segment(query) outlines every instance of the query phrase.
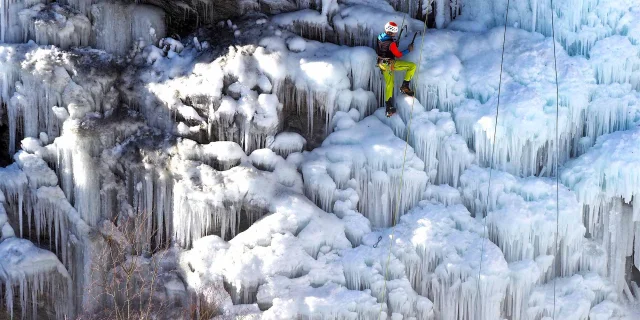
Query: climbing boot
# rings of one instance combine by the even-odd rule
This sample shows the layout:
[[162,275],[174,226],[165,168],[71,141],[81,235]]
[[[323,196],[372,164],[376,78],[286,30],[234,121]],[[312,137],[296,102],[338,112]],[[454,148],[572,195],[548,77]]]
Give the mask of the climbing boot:
[[414,96],[414,90],[413,92],[409,86],[409,81],[403,81],[403,83],[401,87],[400,86],[400,91],[405,94],[409,96]]
[[391,99],[390,99],[385,103],[386,107],[386,115],[387,117],[391,117],[392,115],[396,113],[396,108],[395,108]]

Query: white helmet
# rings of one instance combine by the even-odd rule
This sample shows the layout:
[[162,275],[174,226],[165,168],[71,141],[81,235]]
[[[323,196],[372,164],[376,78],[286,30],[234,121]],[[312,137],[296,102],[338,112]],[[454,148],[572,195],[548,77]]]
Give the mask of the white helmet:
[[398,27],[396,23],[392,21],[389,21],[385,26],[385,31],[388,32],[397,33],[398,31]]

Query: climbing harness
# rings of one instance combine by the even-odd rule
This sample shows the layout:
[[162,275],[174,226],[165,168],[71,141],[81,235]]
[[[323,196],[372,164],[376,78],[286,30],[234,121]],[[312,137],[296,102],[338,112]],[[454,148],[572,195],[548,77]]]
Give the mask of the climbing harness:
[[[400,202],[402,193],[401,194],[402,189],[407,155],[407,150],[409,145],[408,140],[409,142],[410,131],[413,115],[413,111],[416,98],[413,96],[409,120],[407,124],[406,135],[406,140],[404,152],[399,186],[398,190],[396,207],[395,214],[399,211]],[[380,305],[379,320],[382,314],[382,309],[386,296],[388,272],[389,263],[390,263],[392,249],[394,241],[396,222],[395,216],[392,215],[392,224],[393,224],[389,247],[387,260],[385,268],[384,281],[384,285],[382,293],[382,301]],[[419,71],[422,60],[424,37],[426,31],[428,15],[427,14],[424,21],[422,42],[420,52],[416,73]],[[419,77],[416,78],[416,84],[419,80]],[[404,26],[404,17],[402,23]]]

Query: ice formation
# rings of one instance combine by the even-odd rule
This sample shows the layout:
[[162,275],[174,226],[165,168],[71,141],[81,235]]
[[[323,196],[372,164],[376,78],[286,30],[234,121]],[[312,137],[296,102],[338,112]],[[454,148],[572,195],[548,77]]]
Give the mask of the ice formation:
[[474,154],[469,149],[465,141],[456,131],[456,126],[449,112],[442,112],[436,109],[428,111],[418,102],[414,99],[397,97],[395,101],[398,111],[399,118],[387,119],[380,109],[375,115],[393,129],[396,135],[406,141],[414,148],[417,155],[425,164],[425,170],[431,182],[438,184],[448,184],[457,188],[459,178],[462,173],[474,160]]
[[[477,216],[484,216],[490,239],[503,250],[505,258],[508,262],[523,260],[533,260],[546,255],[558,255],[555,260],[561,276],[575,273],[579,268],[581,249],[586,228],[582,224],[582,212],[575,194],[563,186],[558,191],[558,202],[556,202],[555,180],[530,177],[520,179],[503,172],[493,172],[490,191],[488,188],[489,170],[473,166],[461,176],[462,200]],[[559,247],[555,248],[556,227]]]
[[71,47],[89,46],[91,31],[91,24],[89,20],[86,16],[77,14],[67,8],[54,3],[50,5],[39,4],[19,12],[21,26],[25,35],[23,40],[30,39],[41,45],[55,45],[63,49],[67,49]]
[[[13,301],[20,301],[21,314],[44,307],[60,318],[93,313],[124,299],[124,290],[110,298],[95,289],[135,268],[135,283],[157,277],[157,291],[139,290],[151,300],[169,305],[163,317],[175,319],[215,308],[215,319],[251,318],[520,319],[635,319],[640,315],[629,304],[639,302],[635,275],[640,267],[640,208],[637,203],[640,108],[640,8],[634,0],[585,0],[555,1],[511,0],[496,138],[494,132],[506,2],[466,0],[210,1],[1,0],[0,9],[0,114],[6,126],[11,164],[0,169],[0,271],[5,309],[12,314]],[[384,21],[393,20],[407,27],[399,43],[402,50],[423,27],[423,19],[434,28],[416,37],[415,50],[403,57],[420,65],[413,82],[417,99],[394,93],[398,113],[388,119],[381,108],[383,83],[372,47]],[[560,98],[556,100],[551,14],[555,17]],[[122,250],[109,264],[99,254]],[[35,301],[41,293],[53,301]]]
[[146,44],[155,44],[165,36],[165,16],[164,11],[157,7],[138,3],[128,4],[117,2],[99,2],[91,6],[91,16],[93,17],[92,32],[92,37],[95,48],[104,50],[111,53],[120,54],[127,53],[133,43],[138,42],[142,42],[141,46],[146,46]]
[[[7,312],[8,316],[13,317],[15,312],[14,305],[19,305],[21,309],[19,315],[26,316],[34,319],[38,317],[38,303],[46,299],[57,319],[61,318],[68,314],[72,305],[71,301],[72,291],[71,280],[66,269],[53,253],[38,247],[28,240],[17,238],[11,226],[2,202],[0,202],[0,257],[0,287],[3,291],[0,300],[3,304],[3,310]],[[18,303],[14,304],[14,298],[19,299]]]
[[428,181],[428,177],[424,170],[425,163],[410,149],[405,152],[405,142],[394,135],[392,130],[372,115],[357,123],[347,114],[341,117],[336,116],[336,125],[341,129],[328,136],[321,146],[308,154],[302,166],[302,172],[305,183],[305,194],[323,210],[332,212],[336,201],[341,200],[349,201],[355,207],[377,227],[389,227],[405,212],[419,201]]
[[[9,133],[9,153],[13,154],[16,144],[24,137],[38,137],[42,131],[52,138],[59,136],[62,126],[62,122],[68,119],[80,119],[93,112],[109,112],[115,105],[116,93],[113,89],[113,84],[117,77],[116,68],[108,55],[86,50],[65,52],[55,48],[43,48],[30,43],[17,45],[0,45],[0,66],[2,66],[2,93],[0,101],[7,106]],[[74,69],[85,70],[75,74]]]
[[529,309],[527,314],[530,319],[549,317],[553,317],[555,311],[555,317],[566,319],[623,319],[630,318],[632,315],[615,303],[618,299],[614,288],[597,275],[590,273],[584,274],[576,274],[570,277],[564,278],[558,278],[554,280],[555,284],[556,305],[553,304],[554,284],[550,283],[535,288],[528,303]]
[[18,43],[32,40],[41,45],[51,44],[64,49],[91,45],[95,48],[103,49],[110,53],[123,54],[127,53],[132,45],[137,42],[142,41],[142,45],[153,44],[165,36],[166,32],[164,11],[158,7],[134,3],[112,2],[88,0],[72,0],[49,4],[49,1],[39,0],[6,0],[1,3],[3,7],[0,28],[0,43]]
[[600,242],[606,251],[608,263],[607,268],[607,273],[619,290],[626,286],[623,276],[627,257],[633,256],[633,262],[637,267],[640,263],[640,259],[634,247],[638,245],[638,219],[640,219],[640,208],[635,202],[638,196],[638,187],[639,178],[637,173],[638,159],[638,146],[637,142],[639,131],[637,127],[630,130],[611,133],[598,138],[595,145],[587,152],[579,157],[568,162],[560,176],[563,183],[574,190],[579,200],[585,205],[584,212],[585,225],[590,236]]
[[[504,300],[509,271],[508,266],[499,248],[482,237],[483,230],[481,224],[474,220],[466,209],[461,205],[445,206],[438,203],[430,203],[425,201],[402,217],[393,231],[389,229],[382,233],[383,240],[377,246],[387,249],[391,238],[395,243],[391,250],[398,259],[403,262],[409,280],[416,291],[434,301],[434,310],[437,319],[482,319],[495,318],[501,314],[501,304]],[[365,243],[373,243],[375,233],[365,238]],[[480,270],[481,254],[483,257]]]
[[[538,32],[548,36],[552,35],[551,15],[555,15],[555,22],[557,39],[571,55],[586,55],[597,42],[614,34],[622,34],[631,38],[637,37],[637,7],[634,0],[585,0],[555,1],[552,8],[551,2],[531,0],[511,1],[508,25],[520,28],[525,30]],[[465,0],[461,15],[455,20],[449,24],[449,28],[475,29],[491,27],[504,24],[506,13],[506,2],[489,5],[481,0]]]
[[[571,156],[573,143],[582,136],[582,116],[589,102],[590,88],[594,81],[590,80],[591,70],[583,58],[572,58],[561,52],[558,56],[558,67],[560,88],[558,141],[556,141],[556,121],[554,68],[548,63],[553,61],[553,45],[551,40],[534,34],[525,34],[519,30],[508,30],[502,86],[502,94],[495,141],[493,142],[500,60],[479,55],[463,58],[464,72],[470,74],[467,90],[474,99],[465,99],[454,112],[456,121],[460,128],[460,133],[473,146],[480,164],[487,166],[492,162],[496,168],[524,176],[533,174],[548,175],[555,174],[554,165],[555,161],[564,162]],[[487,67],[482,62],[488,59],[493,61],[488,82],[478,71]],[[460,49],[470,48],[482,40],[470,38]],[[495,58],[498,42],[484,44],[495,48],[484,53]],[[487,40],[495,38],[500,32],[495,28],[487,34]],[[494,143],[496,147],[495,153],[491,159]],[[560,153],[556,155],[555,149],[559,147]]]
[[286,158],[290,154],[296,152],[301,152],[304,150],[307,143],[306,139],[301,135],[297,133],[293,132],[282,132],[277,134],[271,143],[268,143],[268,147],[273,150],[281,156]]

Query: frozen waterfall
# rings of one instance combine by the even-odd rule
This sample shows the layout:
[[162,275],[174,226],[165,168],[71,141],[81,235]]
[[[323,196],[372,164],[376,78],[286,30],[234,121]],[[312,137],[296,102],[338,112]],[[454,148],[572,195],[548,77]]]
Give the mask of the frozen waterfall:
[[[511,0],[505,30],[506,1],[450,0],[242,0],[220,1],[0,0],[0,147],[4,148],[6,165],[0,168],[0,318],[44,319],[111,318],[204,319],[494,319],[639,319],[640,310],[640,3],[635,0],[556,0]],[[398,91],[405,72],[396,72],[394,98],[397,114],[387,118],[383,107],[384,78],[376,65],[375,38],[391,20],[406,27],[398,43],[402,50],[415,38],[415,49],[401,58],[419,65],[411,84],[417,93],[414,99]],[[555,22],[556,39],[551,39],[551,16]],[[558,89],[553,59],[557,57]]]

